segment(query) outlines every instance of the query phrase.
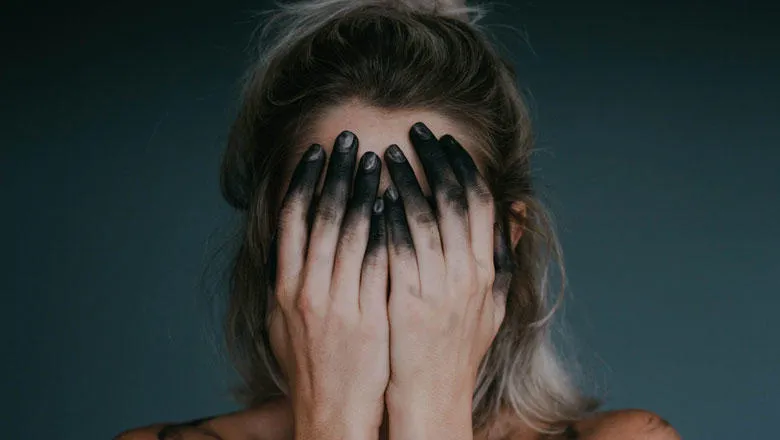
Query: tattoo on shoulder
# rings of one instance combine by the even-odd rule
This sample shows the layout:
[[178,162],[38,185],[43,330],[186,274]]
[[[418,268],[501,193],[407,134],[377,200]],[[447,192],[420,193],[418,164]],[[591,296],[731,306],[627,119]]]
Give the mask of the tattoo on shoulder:
[[201,418],[176,424],[164,425],[157,435],[158,440],[184,440],[182,434],[188,431],[194,431],[207,436],[216,440],[222,440],[220,436],[208,428],[201,426],[204,423],[215,418],[216,416]]
[[567,440],[577,440],[581,438],[579,434],[574,425],[575,424],[570,424],[568,425],[567,425],[565,430],[563,434],[563,438]]

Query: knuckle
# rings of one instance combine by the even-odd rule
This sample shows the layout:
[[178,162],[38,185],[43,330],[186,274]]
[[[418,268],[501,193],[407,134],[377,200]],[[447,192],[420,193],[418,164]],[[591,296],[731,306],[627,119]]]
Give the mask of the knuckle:
[[291,223],[297,220],[306,221],[304,208],[303,210],[301,204],[294,201],[291,201],[284,204],[280,209],[278,226],[280,233],[284,233],[291,225]]
[[338,203],[330,202],[322,203],[317,206],[316,212],[316,216],[318,220],[324,221],[330,223],[338,223],[343,215],[343,210]]
[[420,226],[425,227],[431,227],[436,226],[437,220],[431,209],[419,209],[413,216],[414,222]]
[[414,296],[420,296],[420,287],[418,283],[407,281],[400,281],[397,286],[393,288],[393,291],[407,295]]
[[478,177],[475,181],[473,188],[474,196],[477,202],[484,206],[492,208],[494,203],[493,197],[489,187],[486,181],[482,178]]
[[385,334],[387,330],[388,323],[386,319],[377,319],[373,318],[364,320],[361,329],[362,335],[368,339],[374,339],[378,336]]
[[474,293],[478,285],[478,278],[471,263],[460,261],[453,264],[451,271],[451,279],[454,286],[458,286],[461,288],[467,289],[469,293]]
[[315,317],[317,315],[315,303],[311,294],[308,290],[302,290],[295,299],[293,303],[294,311],[303,318],[306,319]]
[[467,202],[464,188],[458,184],[450,183],[443,187],[440,193],[444,203],[451,209],[461,212],[467,210]]
[[478,261],[476,263],[478,271],[482,279],[487,283],[492,284],[495,278],[495,266],[491,263],[486,265],[482,262]]
[[358,224],[354,221],[350,221],[345,224],[342,228],[340,234],[340,238],[339,240],[342,245],[346,245],[351,246],[356,245],[360,241],[359,239],[365,235],[367,231],[365,230],[367,229],[364,224]]
[[326,242],[322,234],[321,233],[316,236],[314,235],[310,238],[310,242],[307,259],[307,262],[310,266],[309,270],[315,270],[314,268],[322,267],[324,265],[329,265],[339,262],[334,260],[336,249],[331,246],[331,244]]
[[431,251],[437,251],[441,249],[441,240],[440,236],[436,234],[431,233],[427,234],[427,238],[426,243],[427,249]]
[[448,260],[448,270],[452,275],[453,279],[464,281],[468,281],[472,276],[472,270],[471,265],[466,258],[453,258]]
[[288,310],[290,305],[289,297],[290,297],[287,289],[281,288],[278,283],[277,286],[273,289],[272,294],[276,304],[283,310]]

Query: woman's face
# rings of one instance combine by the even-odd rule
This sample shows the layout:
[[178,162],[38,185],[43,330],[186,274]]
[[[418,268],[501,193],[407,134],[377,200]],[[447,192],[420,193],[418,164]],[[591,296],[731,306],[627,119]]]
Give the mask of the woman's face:
[[[317,143],[322,145],[329,157],[336,137],[344,130],[349,130],[357,136],[359,143],[357,159],[370,150],[383,158],[385,149],[392,144],[397,144],[409,160],[425,195],[430,197],[430,190],[422,166],[409,139],[409,131],[415,122],[424,122],[438,138],[445,134],[451,134],[470,153],[483,174],[484,170],[475,150],[475,144],[466,131],[454,122],[438,113],[426,110],[396,110],[388,111],[356,102],[352,102],[328,109],[319,119],[300,145],[301,154],[310,144]],[[386,165],[383,164],[378,195],[382,194],[391,181]],[[300,158],[296,156],[288,166],[284,185],[279,196],[283,197],[293,169]],[[325,172],[323,171],[317,191],[318,194],[324,182]]]

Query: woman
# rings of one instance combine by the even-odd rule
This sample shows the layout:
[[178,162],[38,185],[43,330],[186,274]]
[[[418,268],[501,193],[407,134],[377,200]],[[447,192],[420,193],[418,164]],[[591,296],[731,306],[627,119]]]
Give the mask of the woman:
[[657,415],[637,410],[596,413],[594,401],[582,395],[557,359],[549,338],[550,317],[555,308],[548,296],[548,271],[554,259],[563,268],[555,232],[532,186],[529,163],[532,141],[530,121],[511,68],[476,25],[483,10],[454,1],[312,0],[281,6],[267,22],[262,42],[275,30],[276,37],[248,73],[241,109],[232,128],[222,170],[222,190],[229,204],[246,213],[245,234],[234,262],[226,327],[228,346],[245,383],[240,393],[247,410],[176,425],[156,425],[125,432],[120,439],[412,439],[676,439],[677,433]]

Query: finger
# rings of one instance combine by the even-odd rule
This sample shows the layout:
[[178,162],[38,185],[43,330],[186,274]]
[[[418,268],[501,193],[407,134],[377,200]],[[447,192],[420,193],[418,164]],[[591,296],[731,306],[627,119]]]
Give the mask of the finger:
[[435,214],[422,192],[418,181],[410,164],[398,146],[393,143],[385,152],[385,161],[393,182],[394,189],[393,194],[399,195],[398,204],[402,206],[416,255],[418,267],[427,275],[436,276],[442,271],[443,259],[440,234]]
[[269,285],[272,289],[275,286],[277,273],[276,275],[278,264],[278,240],[279,242],[278,234],[276,230],[274,230],[270,242],[267,253],[265,264],[266,269],[268,276],[269,281]]
[[407,223],[407,217],[397,189],[392,185],[387,188],[383,196],[385,221],[387,230],[387,251],[389,264],[390,286],[390,294],[401,293],[408,293],[416,296],[420,296],[420,275],[415,245]]
[[324,150],[319,144],[314,144],[304,153],[292,175],[287,192],[283,200],[276,235],[278,246],[272,245],[270,252],[277,257],[273,262],[276,275],[276,280],[280,288],[277,293],[297,291],[294,285],[301,276],[304,266],[304,251],[307,247],[308,233],[306,218],[316,186],[325,163],[326,155]]
[[440,140],[441,145],[456,177],[464,189],[468,207],[468,215],[472,250],[478,265],[489,272],[492,267],[493,241],[494,207],[493,198],[486,181],[479,171],[471,156],[451,135],[444,135]]
[[334,291],[350,297],[346,298],[358,308],[358,295],[360,284],[361,267],[369,237],[369,231],[373,206],[380,180],[381,164],[379,157],[374,152],[368,152],[361,158],[355,180],[354,188],[341,229],[341,234],[336,254],[332,285]]
[[511,250],[507,244],[507,239],[503,231],[503,227],[497,223],[494,229],[494,260],[495,274],[493,284],[493,296],[496,306],[497,311],[503,320],[503,314],[505,310],[507,298],[515,268],[515,261]]
[[[410,130],[410,139],[423,166],[435,203],[439,229],[441,236],[444,259],[451,264],[457,260],[461,261],[465,258],[472,259],[471,245],[472,241],[469,229],[469,209],[464,188],[458,180],[445,153],[444,148],[424,123],[418,121]],[[450,265],[449,270],[465,270],[465,267],[455,267]]]
[[370,225],[369,239],[362,265],[360,283],[359,308],[363,312],[376,316],[382,312],[386,315],[387,303],[388,273],[389,275],[386,229],[384,210],[384,200],[377,197],[373,204]]
[[317,285],[323,291],[329,291],[331,282],[335,255],[342,221],[345,213],[355,166],[358,141],[356,136],[348,131],[344,131],[336,138],[329,162],[322,191],[314,215],[306,264],[306,278]]

